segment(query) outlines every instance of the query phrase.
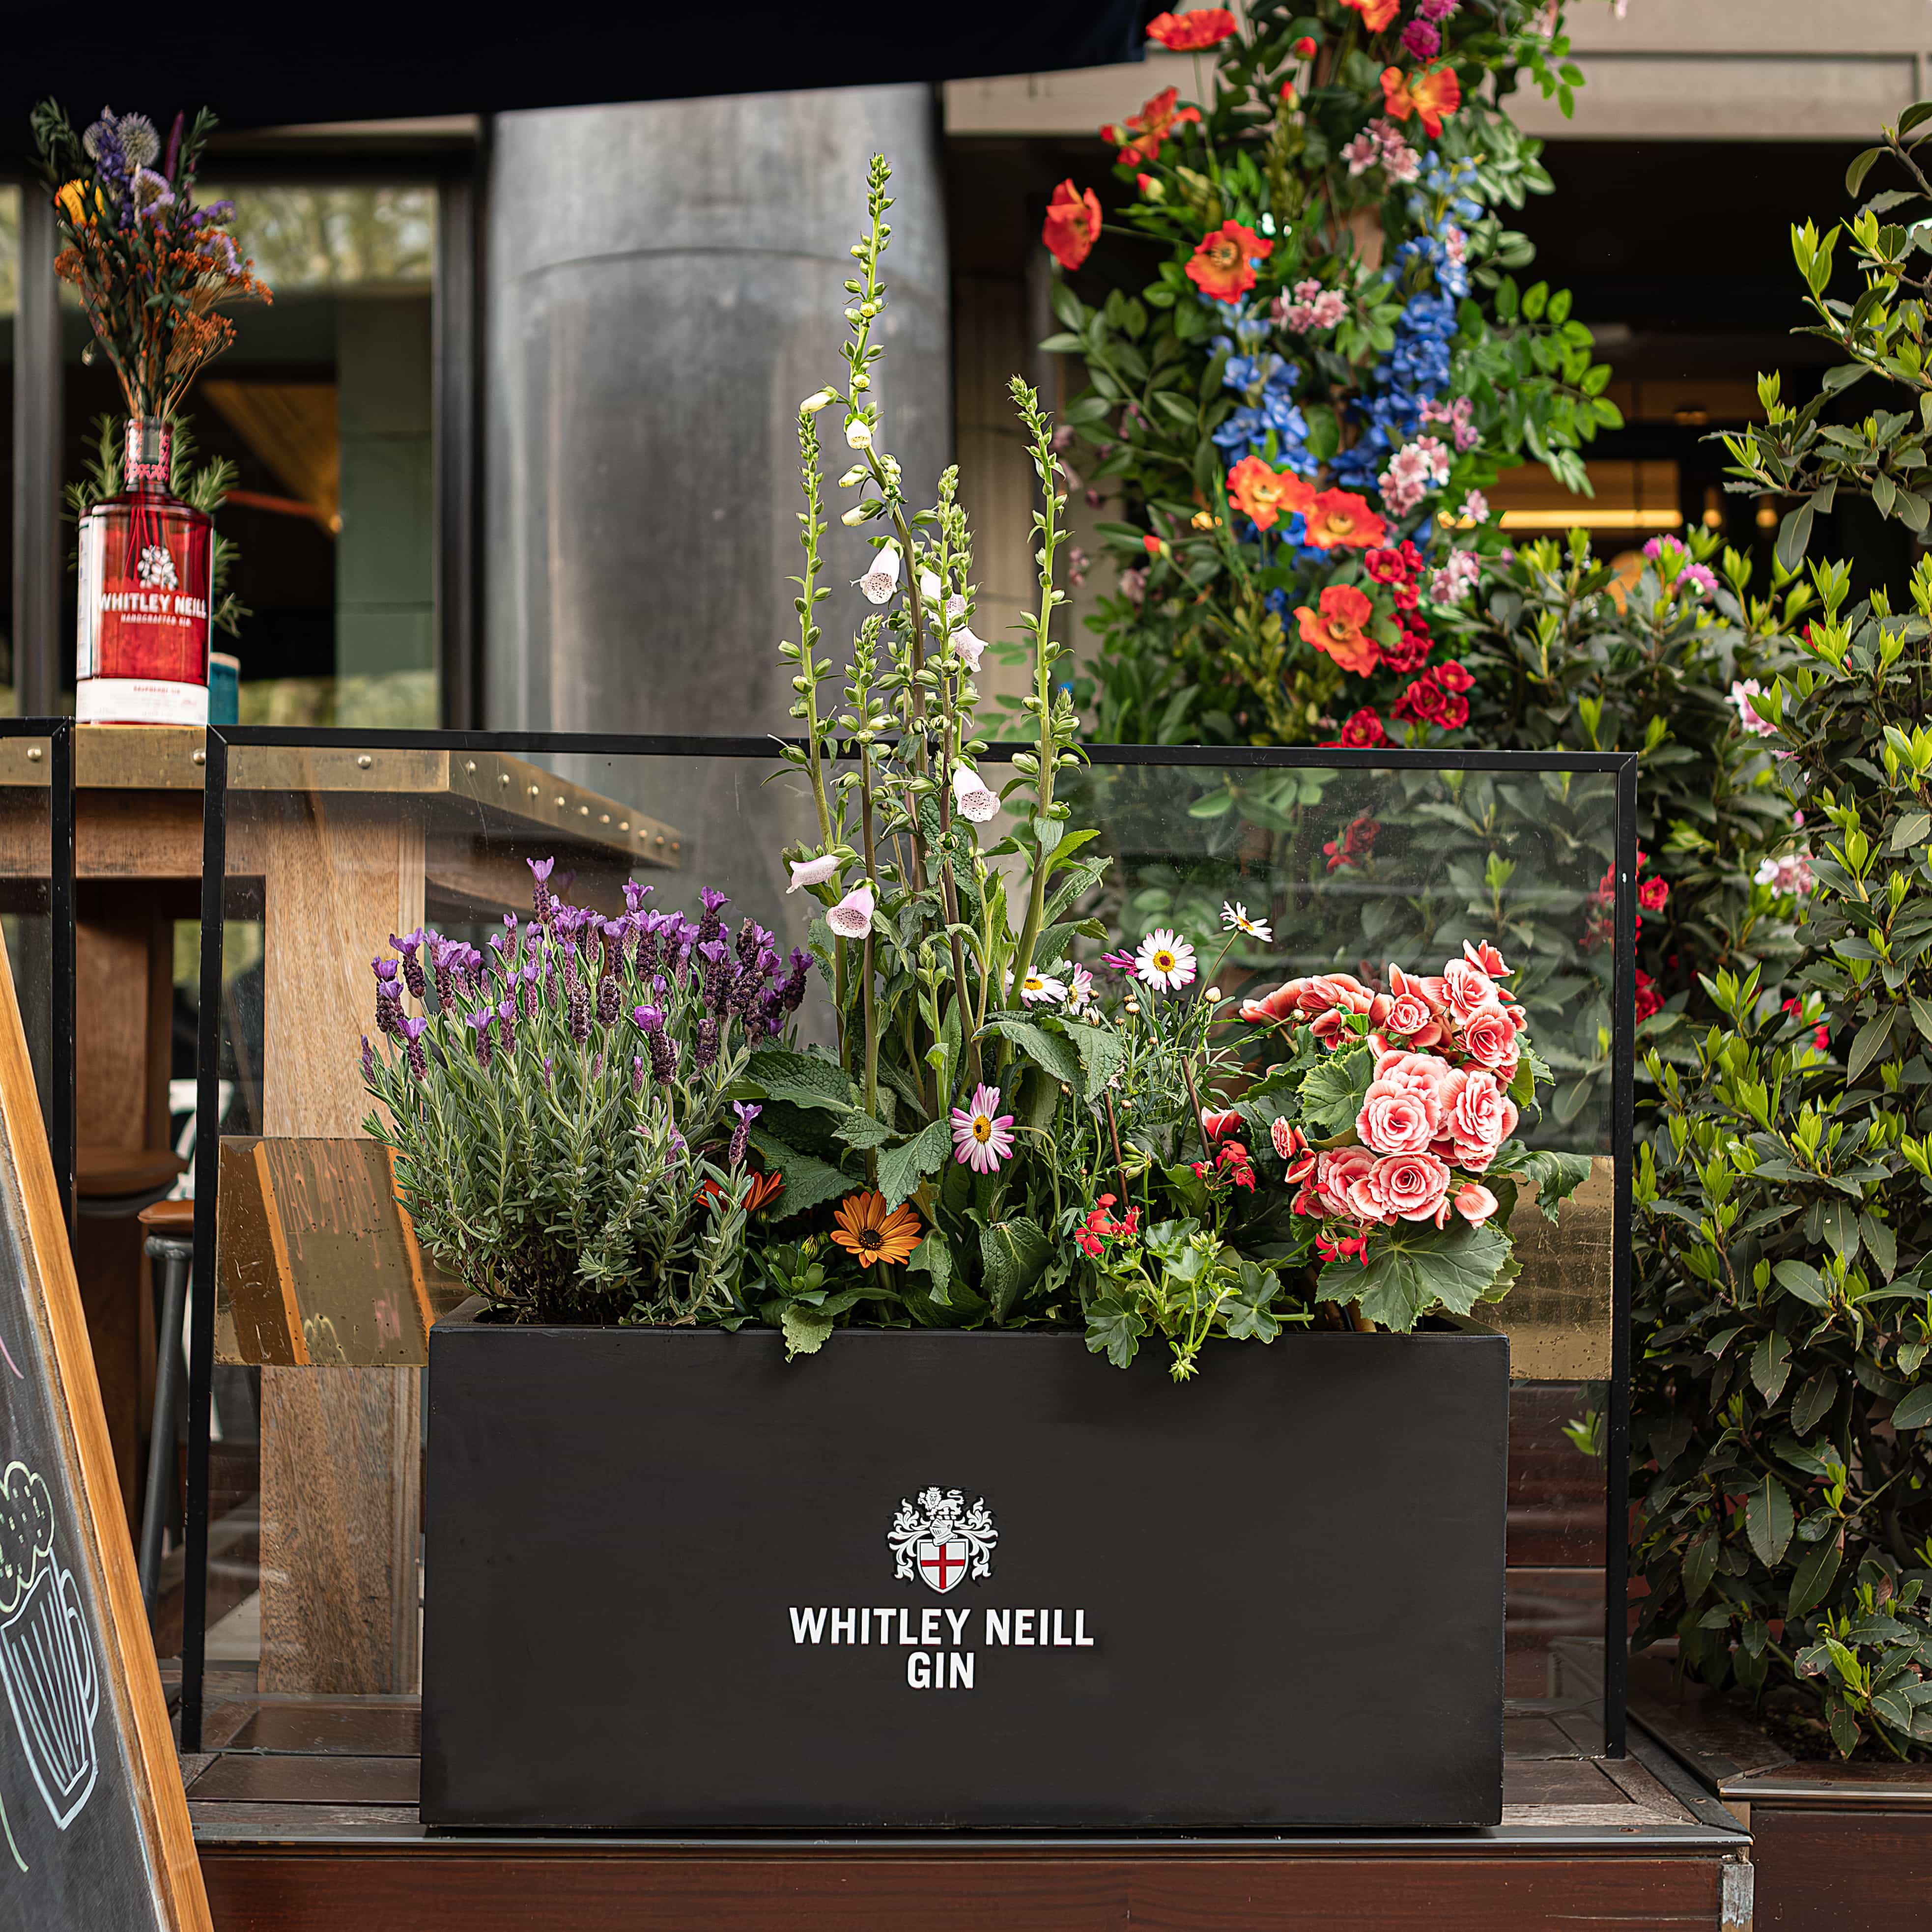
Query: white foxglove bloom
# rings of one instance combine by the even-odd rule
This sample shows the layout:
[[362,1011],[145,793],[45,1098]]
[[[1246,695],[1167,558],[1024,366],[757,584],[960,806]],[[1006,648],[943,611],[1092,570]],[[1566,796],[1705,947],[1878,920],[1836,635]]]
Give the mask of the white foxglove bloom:
[[866,480],[872,472],[864,464],[854,464],[838,478],[838,486],[842,488],[855,486]]
[[836,393],[829,388],[823,388],[804,400],[801,404],[800,412],[801,415],[814,416],[836,399]]
[[855,527],[868,520],[872,512],[872,504],[869,501],[860,504],[842,514],[841,519],[842,524],[849,527]]
[[900,558],[896,544],[889,542],[875,554],[872,566],[857,584],[867,599],[876,605],[889,602],[898,586],[900,572]]
[[1000,805],[997,794],[988,788],[975,770],[962,763],[956,766],[952,782],[956,808],[961,816],[973,824],[986,824],[996,815]]
[[788,895],[802,888],[818,886],[832,878],[838,871],[842,861],[835,855],[830,854],[790,862],[791,881],[787,889]]
[[845,438],[849,446],[855,449],[870,450],[873,445],[872,431],[869,425],[860,418],[849,420],[845,427]]
[[984,652],[987,647],[986,642],[968,628],[961,629],[953,638],[952,642],[958,652],[969,674],[977,674]]
[[869,932],[875,907],[874,895],[868,881],[854,889],[826,914],[827,922],[832,932],[844,938],[861,939]]
[[928,607],[936,609],[941,596],[943,585],[937,574],[928,569],[922,569],[919,574],[918,583],[920,596]]

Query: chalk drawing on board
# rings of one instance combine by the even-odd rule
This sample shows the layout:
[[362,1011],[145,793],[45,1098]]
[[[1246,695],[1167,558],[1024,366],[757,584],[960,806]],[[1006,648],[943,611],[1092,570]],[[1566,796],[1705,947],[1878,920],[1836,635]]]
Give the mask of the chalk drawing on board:
[[100,1706],[100,1676],[78,1585],[54,1553],[54,1515],[47,1486],[40,1474],[15,1461],[0,1476],[0,1671],[18,1737],[38,1787],[58,1828],[65,1832],[91,1796],[99,1769],[94,1729]]

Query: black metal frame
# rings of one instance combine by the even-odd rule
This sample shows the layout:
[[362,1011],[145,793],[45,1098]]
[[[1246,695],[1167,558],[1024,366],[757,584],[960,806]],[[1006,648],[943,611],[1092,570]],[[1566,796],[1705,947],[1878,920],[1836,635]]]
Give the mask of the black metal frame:
[[[1612,1066],[1612,1151],[1616,1165],[1612,1295],[1612,1373],[1605,1406],[1606,1472],[1604,1755],[1615,1760],[1627,1755],[1628,1482],[1634,1103],[1637,754],[1527,752],[1453,748],[1427,752],[1310,747],[1090,745],[1084,750],[1094,766],[1191,766],[1235,770],[1319,768],[1530,772],[1559,770],[1611,774],[1617,780]],[[232,747],[304,747],[322,750],[435,750],[532,754],[772,759],[796,739],[512,731],[319,729],[235,726],[209,729],[205,776],[196,1141],[194,1272],[198,1282],[214,1281],[220,1132],[218,1071],[229,749]],[[205,1667],[209,1450],[215,1299],[212,1292],[195,1295],[190,1353],[188,1492],[180,1742],[186,1752],[200,1748]],[[995,764],[1030,745],[1006,742],[990,746],[985,756]]]

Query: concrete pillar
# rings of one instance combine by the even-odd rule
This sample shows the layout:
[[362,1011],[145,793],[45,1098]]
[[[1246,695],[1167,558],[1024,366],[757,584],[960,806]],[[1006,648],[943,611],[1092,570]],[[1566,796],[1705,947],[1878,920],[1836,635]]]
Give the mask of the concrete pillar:
[[[951,444],[946,256],[936,108],[928,88],[900,86],[506,114],[496,122],[488,201],[485,723],[492,727],[756,734],[788,729],[788,680],[772,647],[795,624],[786,577],[799,569],[795,411],[800,398],[840,375],[848,249],[862,228],[866,160],[883,151],[895,166],[885,376],[878,392],[912,489],[928,501]],[[843,584],[861,574],[868,547],[835,519],[827,540],[841,592],[821,608],[830,643],[842,644],[864,605]]]

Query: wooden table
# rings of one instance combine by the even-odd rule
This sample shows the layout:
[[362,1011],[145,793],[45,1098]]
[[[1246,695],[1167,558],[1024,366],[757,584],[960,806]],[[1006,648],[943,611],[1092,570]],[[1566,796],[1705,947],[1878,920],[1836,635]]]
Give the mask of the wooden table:
[[[368,1106],[356,1068],[360,1036],[373,1030],[370,960],[397,934],[429,922],[485,918],[530,906],[527,858],[556,855],[578,872],[574,897],[620,907],[621,881],[636,868],[678,867],[682,843],[676,830],[518,758],[488,752],[235,746],[229,752],[228,916],[262,922],[265,1064],[254,1070],[261,1132],[269,1136],[355,1136]],[[417,1677],[420,1379],[413,1366],[263,1369],[261,1466],[262,1687],[266,1690],[362,1694],[409,1690]],[[172,1029],[175,922],[199,918],[206,748],[202,732],[167,728],[87,727],[75,732],[77,1140],[92,1148],[131,1152],[166,1147]],[[132,1218],[82,1222],[76,1256],[126,1498],[133,1514],[143,1389],[152,1386],[152,1336],[138,1226]],[[0,876],[45,876],[46,762],[27,740],[0,740]]]

